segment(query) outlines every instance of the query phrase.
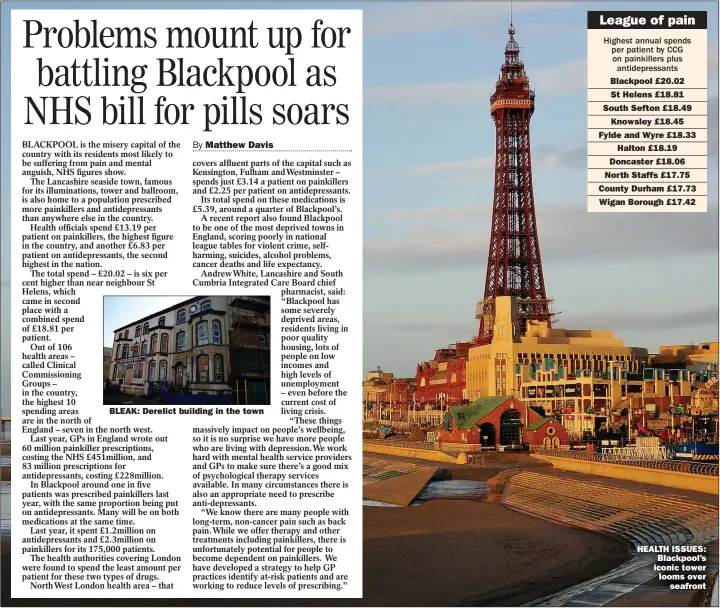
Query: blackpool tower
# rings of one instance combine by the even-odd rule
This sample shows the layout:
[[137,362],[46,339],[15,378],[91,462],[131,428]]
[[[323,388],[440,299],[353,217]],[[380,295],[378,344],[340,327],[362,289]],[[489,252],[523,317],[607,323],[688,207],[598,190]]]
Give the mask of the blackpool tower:
[[520,333],[524,333],[527,321],[545,321],[550,326],[552,318],[551,303],[546,294],[539,245],[533,191],[529,126],[535,103],[535,93],[531,89],[514,35],[516,30],[511,23],[508,31],[509,39],[505,48],[505,57],[496,86],[495,92],[490,99],[490,111],[496,130],[496,151],[492,224],[484,297],[477,305],[476,316],[481,322],[477,341],[482,344],[490,342],[492,338],[496,296],[510,296],[516,298]]

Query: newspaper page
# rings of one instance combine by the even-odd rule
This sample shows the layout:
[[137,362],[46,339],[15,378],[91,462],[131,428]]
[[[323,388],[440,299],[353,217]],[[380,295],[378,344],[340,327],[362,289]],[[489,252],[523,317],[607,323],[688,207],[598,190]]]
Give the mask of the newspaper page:
[[14,459],[13,514],[13,597],[169,598],[174,597],[358,597],[361,591],[359,418],[350,405],[360,399],[361,303],[362,97],[362,23],[360,11],[198,10],[18,10],[10,13],[12,59],[11,214],[11,343],[17,345],[11,365],[11,394],[20,448]]
[[443,606],[717,606],[720,544],[718,416],[719,299],[718,140],[718,2],[308,2],[2,2],[0,316],[0,602],[9,606],[184,605]]

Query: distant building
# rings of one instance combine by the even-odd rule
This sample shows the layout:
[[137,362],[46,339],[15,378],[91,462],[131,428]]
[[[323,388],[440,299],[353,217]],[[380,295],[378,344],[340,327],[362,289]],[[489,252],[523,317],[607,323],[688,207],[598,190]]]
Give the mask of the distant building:
[[428,405],[435,408],[462,404],[466,398],[466,366],[468,358],[468,353],[471,343],[458,343],[450,347],[438,350],[433,360],[418,364],[416,371],[417,402],[422,405]]
[[709,372],[708,376],[718,373],[719,347],[719,342],[707,342],[694,345],[682,345],[660,346],[659,353],[651,356],[650,361],[651,366],[655,368],[672,369],[689,369],[695,373],[700,374],[704,371]]
[[112,357],[112,347],[103,347],[103,380],[107,382],[110,378],[111,365]]
[[402,411],[408,411],[412,406],[416,392],[416,384],[414,378],[394,378],[388,386],[388,400],[392,408]]
[[415,392],[415,382],[413,378],[395,378],[392,373],[386,373],[379,368],[369,372],[363,381],[363,402],[366,409],[378,412],[384,409],[391,409],[399,411],[408,411],[413,403]]
[[235,403],[251,405],[270,405],[270,314],[270,296],[238,296],[228,298],[228,311],[230,362],[230,385],[236,396]]

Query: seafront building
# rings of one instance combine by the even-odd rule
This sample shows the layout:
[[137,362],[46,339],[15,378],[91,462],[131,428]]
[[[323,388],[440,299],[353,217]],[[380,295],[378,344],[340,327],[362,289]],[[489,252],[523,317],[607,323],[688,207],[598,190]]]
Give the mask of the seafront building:
[[112,348],[108,347],[103,347],[103,379],[106,383],[110,378],[111,365],[112,357]]
[[115,329],[110,366],[110,383],[124,393],[149,397],[158,396],[189,395],[199,397],[185,402],[200,402],[202,396],[226,402],[254,404],[269,403],[270,359],[270,299],[266,297],[220,296],[196,296]]
[[417,372],[417,400],[421,407],[428,405],[441,410],[491,397],[514,396],[520,402],[561,422],[571,435],[594,434],[626,424],[628,408],[633,412],[634,422],[643,421],[648,427],[658,415],[663,420],[677,411],[698,413],[717,410],[717,390],[712,391],[712,378],[717,378],[717,343],[702,343],[696,346],[660,347],[661,355],[651,356],[646,349],[628,346],[610,330],[569,330],[549,327],[542,321],[528,321],[525,332],[520,331],[515,298],[498,297],[495,302],[495,325],[491,342],[487,344],[459,343],[456,348],[439,349],[433,362],[420,363]]
[[447,444],[471,444],[487,447],[498,445],[511,446],[531,445],[549,447],[558,447],[563,443],[567,443],[569,435],[561,423],[551,417],[544,416],[542,411],[532,407],[510,396],[479,398],[469,406],[451,407],[447,412],[442,427],[435,431],[435,440]]
[[512,297],[498,297],[495,306],[495,330],[490,344],[469,348],[466,393],[471,402],[480,397],[515,395],[522,401],[541,409],[548,415],[562,417],[563,423],[569,431],[578,434],[588,431],[595,433],[610,426],[612,413],[631,393],[642,391],[642,373],[648,361],[648,350],[627,346],[609,330],[569,330],[549,327],[544,321],[528,321],[525,332],[520,331],[517,307]]
[[708,378],[718,373],[719,342],[704,342],[693,345],[682,345],[660,346],[659,353],[651,356],[651,365],[656,368],[671,369],[688,369],[698,375],[702,375],[705,371]]
[[415,382],[413,378],[397,378],[391,373],[384,372],[379,368],[368,372],[363,381],[363,403],[366,410],[373,410],[377,411],[384,408],[389,408],[401,411],[407,411],[411,405],[416,395]]

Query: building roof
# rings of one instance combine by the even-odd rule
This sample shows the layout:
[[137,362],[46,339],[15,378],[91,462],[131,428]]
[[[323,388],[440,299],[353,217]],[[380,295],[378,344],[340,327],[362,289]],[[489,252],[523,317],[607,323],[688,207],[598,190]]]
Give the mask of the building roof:
[[546,417],[542,417],[535,420],[527,425],[526,430],[533,431],[537,430],[547,423],[553,421],[553,419]]
[[454,420],[457,428],[460,430],[467,430],[471,428],[480,420],[513,397],[509,396],[498,396],[496,397],[484,397],[478,399],[468,406],[456,406],[450,408],[450,414]]
[[177,303],[171,306],[132,322],[117,328],[112,331],[116,332],[128,328],[132,328],[132,327],[168,312],[184,307],[193,302],[208,298],[209,296],[196,296]]

